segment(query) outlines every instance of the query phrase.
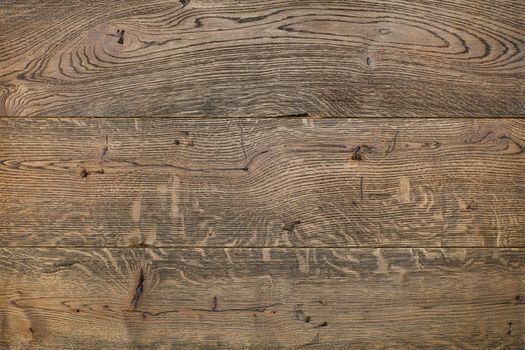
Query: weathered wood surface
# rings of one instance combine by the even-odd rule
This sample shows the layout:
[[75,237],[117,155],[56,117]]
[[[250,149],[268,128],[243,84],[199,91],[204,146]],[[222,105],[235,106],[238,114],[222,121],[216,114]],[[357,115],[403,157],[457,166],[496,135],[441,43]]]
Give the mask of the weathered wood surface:
[[0,6],[0,115],[20,116],[176,116],[265,117],[305,113],[329,117],[374,116],[425,117],[503,117],[523,116],[525,112],[523,81],[525,74],[525,2],[520,0],[425,1],[377,0],[372,1],[194,0],[188,1],[164,0],[149,1],[135,0],[106,1],[60,0],[39,1],[3,0]]
[[525,342],[525,250],[517,249],[266,249],[30,249],[0,249],[0,286],[0,344],[3,349],[242,349],[433,349],[524,349]]
[[202,119],[4,119],[0,120],[0,244],[6,246],[34,246],[133,247],[151,245],[159,247],[206,246],[385,247],[516,247],[525,245],[525,120],[514,119],[472,120],[380,119],[356,120],[299,118],[230,120]]
[[525,15],[525,2],[516,0],[429,1],[425,0],[324,1],[304,0],[117,0],[0,0],[0,349],[318,349],[409,350],[480,349],[521,350],[525,348],[525,118]]

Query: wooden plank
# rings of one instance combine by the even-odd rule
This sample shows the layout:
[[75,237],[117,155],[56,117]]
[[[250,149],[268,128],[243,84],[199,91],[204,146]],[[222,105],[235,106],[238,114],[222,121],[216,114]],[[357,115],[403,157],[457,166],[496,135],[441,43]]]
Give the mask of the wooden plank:
[[418,0],[328,1],[306,0],[194,0],[190,1],[160,0],[80,1],[48,0],[44,1],[2,0],[0,8],[0,115],[21,116],[176,116],[265,117],[306,113],[328,117],[350,116],[449,117],[473,116],[478,117],[523,116],[525,111],[523,80],[525,76],[525,2],[517,0],[428,1]]
[[525,120],[501,119],[428,120],[424,119],[325,119],[303,118],[229,120],[223,119],[57,119],[5,118],[0,120],[0,245],[7,246],[134,247],[148,245],[160,247],[204,246],[297,247],[441,247],[525,247]]
[[297,349],[302,348],[325,349],[521,349],[525,347],[525,251],[521,249],[290,249],[273,248],[255,249],[24,249],[1,249],[0,302],[0,345],[5,349],[132,349]]

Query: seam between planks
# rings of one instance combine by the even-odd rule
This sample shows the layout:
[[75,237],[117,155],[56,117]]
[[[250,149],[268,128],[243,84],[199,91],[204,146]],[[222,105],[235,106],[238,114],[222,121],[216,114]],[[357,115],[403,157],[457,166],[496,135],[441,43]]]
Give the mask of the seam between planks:
[[358,247],[352,246],[294,246],[290,247],[286,246],[203,246],[199,245],[177,246],[155,246],[151,245],[143,246],[63,246],[5,246],[0,246],[0,249],[111,249],[130,250],[153,249],[340,249],[357,250],[380,249],[484,249],[488,250],[493,249],[517,249],[521,250],[525,249],[525,246],[486,247],[478,246],[398,246],[394,245],[380,246],[362,246]]
[[411,117],[398,117],[376,116],[322,116],[305,114],[291,115],[261,116],[249,116],[243,117],[231,116],[190,116],[184,117],[162,116],[0,116],[0,120],[28,120],[32,119],[36,120],[55,119],[113,119],[117,120],[140,119],[157,119],[190,120],[263,120],[282,119],[286,120],[305,119],[311,119],[315,120],[324,119],[350,119],[357,120],[361,119],[370,120],[406,120],[406,121],[422,119],[429,120],[493,120],[516,119],[525,119],[525,113],[521,116],[517,116],[513,115],[496,117],[492,116],[485,116],[467,117],[463,116],[445,117],[438,117],[434,116],[430,117],[419,116]]

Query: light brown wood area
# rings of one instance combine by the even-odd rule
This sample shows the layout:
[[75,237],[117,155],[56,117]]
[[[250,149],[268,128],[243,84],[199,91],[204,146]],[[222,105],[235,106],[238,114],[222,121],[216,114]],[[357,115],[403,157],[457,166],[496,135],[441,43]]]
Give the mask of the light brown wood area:
[[453,350],[524,350],[525,344],[525,6],[524,0],[150,0],[0,0],[0,350],[194,349]]
[[522,349],[525,345],[525,301],[523,286],[525,270],[525,251],[521,249],[245,249],[11,249],[0,250],[4,259],[0,260],[2,290],[0,346],[27,349],[75,349],[80,343],[82,349],[172,349],[179,348],[202,349],[440,349]]
[[0,210],[5,223],[0,228],[0,244],[11,246],[57,246],[125,247],[152,246],[351,247],[431,247],[523,247],[525,218],[525,122],[519,119],[491,120],[412,120],[294,119],[230,120],[199,119],[185,120],[161,119],[84,119],[4,119],[0,121],[0,186],[3,195]]
[[0,5],[0,114],[12,116],[159,116],[270,117],[286,115],[319,115],[325,117],[521,117],[525,111],[523,80],[525,73],[525,2],[520,0],[419,1],[383,0],[364,1],[272,0],[154,0],[85,1],[79,0],[3,0]]

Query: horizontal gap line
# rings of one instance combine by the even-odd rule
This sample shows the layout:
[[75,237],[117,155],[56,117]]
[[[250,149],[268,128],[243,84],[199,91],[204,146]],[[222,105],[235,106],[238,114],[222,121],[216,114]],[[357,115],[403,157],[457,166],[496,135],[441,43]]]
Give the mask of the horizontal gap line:
[[33,119],[37,120],[54,119],[145,119],[162,119],[185,120],[242,120],[251,119],[255,120],[282,119],[288,119],[292,120],[297,119],[353,119],[357,120],[361,119],[378,120],[407,120],[405,121],[422,119],[429,120],[462,120],[491,119],[495,120],[512,119],[525,119],[525,115],[521,116],[501,116],[497,117],[491,116],[453,117],[398,117],[376,116],[352,116],[348,117],[338,116],[322,116],[324,117],[313,115],[306,116],[300,115],[278,115],[274,116],[253,116],[239,117],[219,116],[215,117],[203,116],[171,117],[173,116],[89,116],[0,116],[0,120],[5,119]]
[[376,249],[495,249],[525,249],[525,246],[499,247],[487,247],[465,246],[447,246],[443,247],[433,246],[363,246],[359,247],[345,246],[295,246],[291,247],[281,246],[244,246],[246,247],[238,246],[233,247],[231,246],[145,246],[141,247],[137,246],[130,247],[124,246],[0,246],[0,249],[117,249],[121,250],[158,249],[346,249],[353,250]]

